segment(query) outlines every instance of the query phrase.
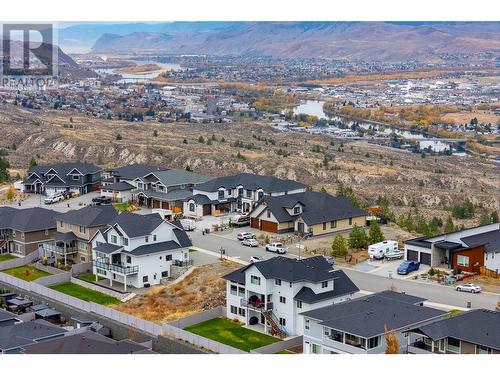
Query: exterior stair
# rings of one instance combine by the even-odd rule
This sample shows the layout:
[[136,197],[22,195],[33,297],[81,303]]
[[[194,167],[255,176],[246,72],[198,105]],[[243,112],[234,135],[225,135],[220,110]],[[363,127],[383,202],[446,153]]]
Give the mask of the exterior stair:
[[269,323],[271,327],[271,334],[275,336],[277,336],[282,339],[286,337],[287,335],[286,331],[279,325],[278,320],[274,313],[270,310],[266,310],[262,312],[262,313],[264,317]]

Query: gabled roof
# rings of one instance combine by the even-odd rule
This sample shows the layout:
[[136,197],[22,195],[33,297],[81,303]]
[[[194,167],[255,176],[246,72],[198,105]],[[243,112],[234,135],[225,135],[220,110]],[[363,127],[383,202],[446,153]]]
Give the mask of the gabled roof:
[[62,178],[75,169],[79,171],[83,175],[89,174],[93,174],[101,171],[101,168],[93,164],[87,163],[81,163],[78,162],[74,163],[61,163],[46,165],[41,165],[30,168],[27,174],[35,173],[39,176],[43,175],[48,172],[52,169]]
[[101,243],[92,250],[95,250],[97,252],[108,254],[108,255],[113,253],[119,250],[123,249],[123,246],[120,246],[108,243]]
[[137,178],[143,177],[152,172],[163,171],[168,170],[168,168],[143,164],[132,164],[121,167],[113,169],[109,171],[115,176],[119,177],[123,180],[133,180]]
[[196,194],[186,198],[185,201],[193,200],[196,204],[210,204],[212,201],[206,195],[200,194]]
[[433,340],[437,340],[448,337],[462,340],[500,350],[500,312],[483,309],[473,310],[465,312],[414,328],[412,331],[418,331],[424,334]]
[[246,173],[242,173],[235,175],[216,178],[196,186],[196,190],[211,192],[216,192],[219,188],[232,189],[242,185],[245,189],[256,190],[260,188],[265,192],[269,193],[274,192],[281,192],[307,188],[304,184],[295,181],[280,179],[276,177]]
[[483,233],[466,237],[461,238],[461,242],[462,241],[469,247],[476,247],[481,245],[485,245],[486,252],[500,252],[500,229],[492,231]]
[[38,207],[19,209],[8,207],[0,207],[0,228],[7,228],[23,232],[30,232],[48,229],[56,229],[56,220],[55,218],[59,213],[55,211]]
[[135,256],[149,255],[161,252],[176,250],[183,248],[176,241],[170,240],[172,241],[155,242],[146,244],[138,247],[130,251],[124,250],[123,253],[131,254]]
[[[330,221],[367,215],[365,211],[354,206],[347,198],[332,196],[328,194],[319,192],[305,192],[278,196],[264,196],[260,202],[264,202],[279,222],[292,221],[301,216],[306,224],[310,225],[322,223]],[[302,213],[297,215],[290,215],[286,209],[294,207],[299,202],[302,206]],[[260,206],[258,205],[253,209],[255,210]]]
[[122,191],[126,191],[130,190],[135,189],[135,186],[132,185],[125,181],[122,181],[114,183],[101,187],[108,190]]
[[157,177],[162,184],[166,186],[173,186],[186,184],[199,184],[213,179],[213,177],[206,176],[201,174],[179,169],[172,169],[168,170],[160,171],[150,173]]
[[250,267],[256,267],[263,276],[267,279],[279,279],[290,282],[307,281],[315,283],[323,281],[331,280],[335,278],[335,273],[332,267],[323,256],[318,256],[301,259],[302,260],[288,258],[281,256],[277,256],[270,259],[253,263],[224,276],[224,278],[233,281],[244,283],[245,279],[244,274]]
[[399,330],[414,324],[442,316],[446,312],[437,309],[421,306],[413,303],[415,299],[407,299],[406,294],[391,292],[382,292],[340,303],[308,311],[300,314],[312,319],[320,321],[321,325],[366,338],[383,335],[385,331],[385,326],[389,330]]
[[148,235],[164,222],[164,220],[158,213],[145,215],[136,214],[129,212],[123,212],[117,216],[111,221],[111,225],[114,226],[117,224],[125,233],[129,238],[131,238]]
[[87,206],[81,209],[77,210],[72,210],[62,214],[56,215],[56,220],[67,222],[76,225],[80,225],[86,227],[92,227],[105,225],[111,223],[119,213],[116,210],[113,205],[103,205],[101,206]]
[[294,297],[295,300],[301,301],[310,304],[316,303],[324,300],[338,297],[355,293],[359,291],[359,289],[345,273],[341,270],[337,270],[333,272],[334,282],[334,288],[317,294],[309,287],[303,287]]

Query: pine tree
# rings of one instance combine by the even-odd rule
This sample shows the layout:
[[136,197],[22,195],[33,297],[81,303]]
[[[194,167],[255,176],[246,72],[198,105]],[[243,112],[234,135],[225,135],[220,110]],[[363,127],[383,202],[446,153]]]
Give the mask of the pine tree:
[[343,256],[347,255],[348,252],[347,247],[347,240],[341,235],[336,235],[332,243],[332,255],[335,256]]
[[454,225],[453,221],[451,217],[452,216],[448,216],[448,217],[445,223],[444,228],[444,233],[449,233],[453,232],[455,228]]
[[369,235],[368,239],[369,244],[372,244],[384,241],[385,238],[382,232],[379,223],[375,220],[371,220],[373,221],[370,221]]
[[38,165],[36,159],[33,157],[32,157],[29,163],[28,168],[29,169],[30,169]]
[[352,248],[358,249],[365,248],[367,243],[366,233],[363,229],[359,227],[355,224],[349,235],[349,246]]

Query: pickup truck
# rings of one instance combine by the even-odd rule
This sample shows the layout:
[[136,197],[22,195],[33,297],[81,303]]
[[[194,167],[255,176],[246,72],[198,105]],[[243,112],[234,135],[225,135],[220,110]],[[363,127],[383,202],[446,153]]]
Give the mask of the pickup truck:
[[393,252],[389,252],[384,255],[384,258],[389,261],[393,260],[402,259],[404,256],[404,251],[391,251]]
[[403,261],[397,269],[397,273],[401,275],[408,275],[410,272],[415,271],[419,269],[420,263],[416,261]]

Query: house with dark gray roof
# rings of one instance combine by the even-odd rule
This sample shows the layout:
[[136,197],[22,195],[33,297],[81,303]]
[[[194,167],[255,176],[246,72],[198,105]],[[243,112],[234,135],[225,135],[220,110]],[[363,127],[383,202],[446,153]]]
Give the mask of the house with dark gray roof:
[[90,262],[92,257],[92,246],[90,240],[99,229],[104,229],[113,221],[118,214],[113,205],[102,205],[100,206],[87,206],[77,210],[73,210],[56,215],[57,226],[57,230],[54,236],[54,240],[43,244],[45,256],[55,261],[60,261],[65,264],[70,263],[81,263]]
[[366,225],[366,212],[352,204],[347,198],[333,196],[320,192],[302,192],[298,193],[276,196],[263,196],[249,214],[251,227],[257,229],[275,233],[295,232],[316,235],[328,234],[350,229],[355,225],[362,227]]
[[224,276],[227,282],[226,305],[228,318],[238,320],[247,325],[260,326],[266,332],[283,337],[302,334],[303,328],[301,313],[313,309],[348,300],[359,290],[356,286],[342,270],[334,270],[323,256],[319,256],[302,259],[294,259],[278,256],[270,259],[253,263]]
[[421,237],[410,239],[405,241],[405,259],[410,260],[415,260],[434,267],[445,267],[451,269],[459,269],[462,271],[476,273],[485,272],[485,269],[489,270],[494,273],[500,272],[500,222],[480,226],[431,237]]
[[27,173],[27,177],[22,183],[25,192],[51,195],[57,192],[73,192],[81,195],[88,193],[97,189],[101,182],[101,168],[95,165],[86,163],[77,163],[64,163],[36,166],[29,169]]
[[399,353],[405,353],[407,346],[404,331],[428,322],[438,319],[447,312],[422,305],[425,299],[391,291],[385,291],[371,295],[355,298],[341,303],[329,305],[301,313],[304,325],[303,338],[303,352],[309,354],[377,354],[384,353],[386,348],[385,335],[386,331],[393,331],[396,335],[400,343]]
[[125,291],[128,287],[141,288],[160,283],[162,279],[172,278],[172,269],[176,266],[184,266],[189,264],[189,248],[192,244],[185,231],[177,225],[165,220],[158,214],[141,215],[128,212],[123,212],[117,216],[108,224],[107,228],[98,230],[91,239],[92,246],[93,272],[96,277],[100,276],[109,280],[110,288],[119,284]]
[[0,207],[0,250],[23,256],[38,250],[43,244],[52,242],[56,231],[56,217],[59,213],[55,211],[38,207],[21,209],[9,207]]
[[407,353],[418,354],[500,354],[500,311],[495,311],[484,309],[463,312],[456,315],[446,316],[433,322],[420,324],[407,331],[408,338],[407,343]]
[[192,196],[185,199],[184,210],[184,216],[198,217],[225,212],[232,212],[237,211],[245,214],[251,211],[256,203],[265,196],[277,196],[302,192],[306,191],[306,185],[295,181],[282,179],[272,176],[260,175],[248,173],[240,173],[240,174],[215,178],[194,187]]

